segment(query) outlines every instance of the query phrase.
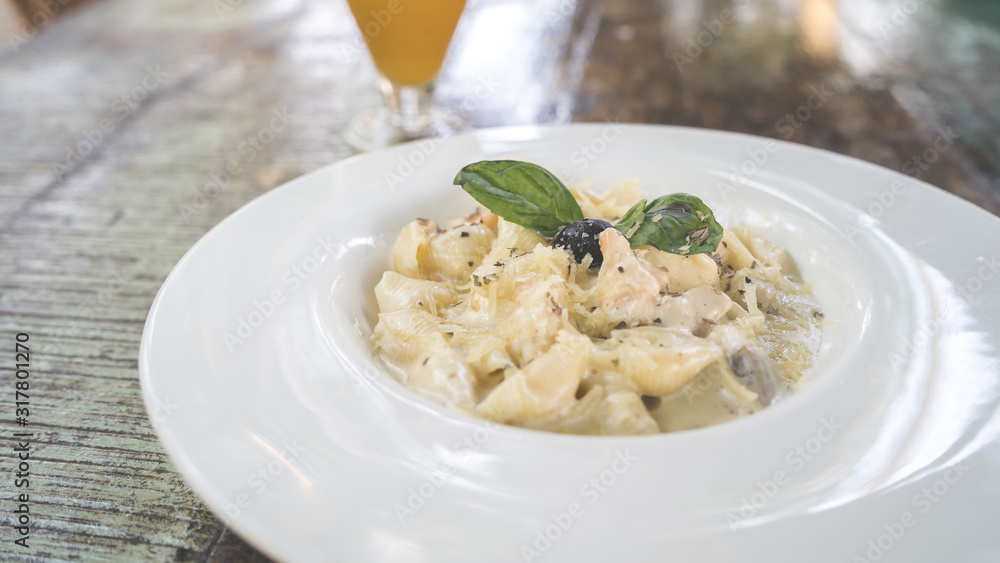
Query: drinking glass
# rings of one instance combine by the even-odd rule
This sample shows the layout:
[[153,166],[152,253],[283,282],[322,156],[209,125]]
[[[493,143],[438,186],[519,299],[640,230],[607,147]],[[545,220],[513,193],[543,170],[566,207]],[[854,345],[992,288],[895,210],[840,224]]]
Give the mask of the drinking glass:
[[345,133],[346,141],[359,150],[367,150],[409,140],[452,133],[462,128],[461,120],[452,112],[442,112],[432,105],[435,79],[440,69],[456,26],[465,5],[465,0],[347,0],[380,76],[380,86],[385,98],[386,108],[368,110],[351,120]]

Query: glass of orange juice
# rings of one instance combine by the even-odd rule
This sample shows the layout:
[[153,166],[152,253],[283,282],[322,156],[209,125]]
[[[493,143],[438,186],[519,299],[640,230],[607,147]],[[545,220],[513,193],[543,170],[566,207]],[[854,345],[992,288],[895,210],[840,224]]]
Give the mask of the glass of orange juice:
[[408,140],[450,133],[462,127],[456,114],[436,111],[431,104],[435,79],[442,65],[451,39],[465,4],[465,0],[347,0],[380,76],[380,83],[386,102],[386,109],[365,112],[351,121],[345,134],[348,142],[357,148],[365,150]]

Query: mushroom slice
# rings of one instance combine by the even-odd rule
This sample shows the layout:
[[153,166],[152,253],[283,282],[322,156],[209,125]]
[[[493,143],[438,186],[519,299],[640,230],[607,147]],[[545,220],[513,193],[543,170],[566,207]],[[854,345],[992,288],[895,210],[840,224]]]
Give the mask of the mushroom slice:
[[741,383],[758,395],[762,404],[766,406],[775,402],[783,396],[787,389],[779,379],[769,358],[758,347],[744,346],[728,356],[729,365]]
[[741,383],[750,390],[757,394],[762,405],[769,405],[781,398],[788,390],[779,377],[773,364],[763,349],[749,340],[741,330],[731,325],[716,325],[706,338],[720,344],[725,351],[731,369]]

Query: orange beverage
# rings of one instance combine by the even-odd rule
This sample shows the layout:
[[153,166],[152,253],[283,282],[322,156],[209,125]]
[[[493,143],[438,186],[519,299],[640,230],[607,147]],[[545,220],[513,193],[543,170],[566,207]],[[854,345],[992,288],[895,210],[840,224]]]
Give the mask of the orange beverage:
[[364,37],[376,66],[383,76],[398,84],[414,86],[430,82],[439,72],[452,36],[465,4],[465,0],[348,0],[351,10]]

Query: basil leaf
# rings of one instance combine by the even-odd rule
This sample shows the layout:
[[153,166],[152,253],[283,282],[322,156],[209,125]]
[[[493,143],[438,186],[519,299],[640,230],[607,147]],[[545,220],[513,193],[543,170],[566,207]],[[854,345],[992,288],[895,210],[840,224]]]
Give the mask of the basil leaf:
[[506,220],[526,228],[546,238],[551,238],[564,226],[584,218],[581,209],[569,191],[558,178],[540,166],[526,162],[507,160],[477,162],[464,167],[455,178],[454,183],[459,185],[475,199],[491,211]]
[[636,230],[643,221],[645,217],[645,207],[648,200],[642,199],[626,212],[623,216],[614,226],[618,230],[628,239]]
[[683,193],[659,197],[647,204],[642,200],[631,209],[613,226],[625,235],[633,248],[647,244],[673,254],[689,255],[714,251],[721,241],[723,229],[715,218],[711,209],[695,196]]

